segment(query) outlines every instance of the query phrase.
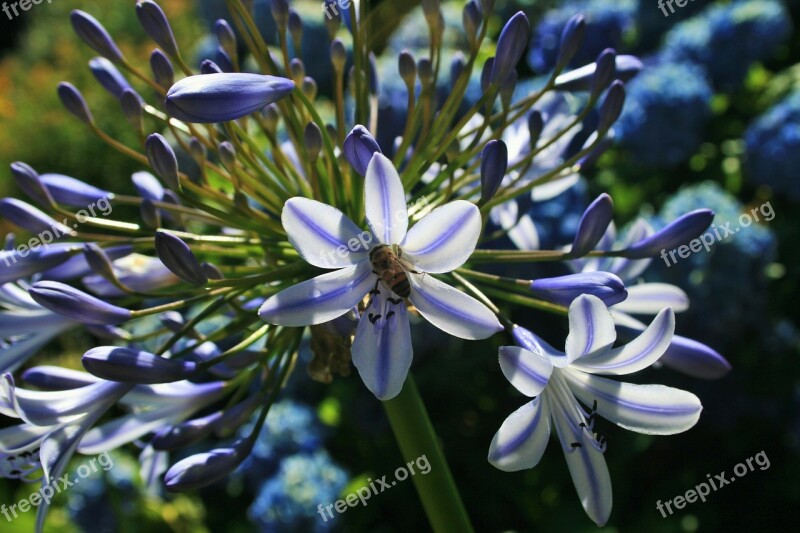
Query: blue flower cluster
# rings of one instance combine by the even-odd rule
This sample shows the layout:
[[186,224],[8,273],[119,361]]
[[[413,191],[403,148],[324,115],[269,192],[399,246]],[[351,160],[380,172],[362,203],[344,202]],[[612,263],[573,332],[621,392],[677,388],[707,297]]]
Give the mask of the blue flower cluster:
[[627,100],[620,119],[615,127],[624,146],[630,149],[632,157],[639,164],[655,167],[664,166],[674,166],[684,161],[696,151],[702,141],[705,128],[711,116],[710,105],[712,90],[705,78],[705,73],[701,67],[688,63],[659,62],[648,66],[627,84]]
[[786,195],[795,200],[800,200],[800,176],[796,173],[800,165],[800,92],[794,92],[770,109],[750,125],[745,134],[746,150],[746,166],[750,178],[756,183],[770,186],[776,192]]

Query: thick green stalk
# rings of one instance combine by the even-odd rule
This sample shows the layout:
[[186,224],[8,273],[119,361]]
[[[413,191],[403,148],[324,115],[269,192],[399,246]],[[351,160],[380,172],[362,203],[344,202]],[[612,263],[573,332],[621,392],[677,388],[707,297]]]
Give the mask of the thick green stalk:
[[411,477],[432,528],[436,533],[468,533],[474,531],[463,503],[441,449],[426,409],[410,373],[401,393],[391,400],[384,402],[384,407],[405,461],[410,463],[425,454],[431,467],[427,475],[418,473]]

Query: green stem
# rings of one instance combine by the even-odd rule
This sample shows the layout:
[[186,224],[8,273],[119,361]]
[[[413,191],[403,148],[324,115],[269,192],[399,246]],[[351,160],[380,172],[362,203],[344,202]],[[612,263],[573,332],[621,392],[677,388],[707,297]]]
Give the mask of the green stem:
[[410,462],[424,455],[432,466],[427,474],[411,476],[433,531],[437,533],[451,532],[458,533],[469,533],[474,531],[463,503],[441,449],[426,409],[410,373],[399,396],[383,403],[384,407],[405,461]]

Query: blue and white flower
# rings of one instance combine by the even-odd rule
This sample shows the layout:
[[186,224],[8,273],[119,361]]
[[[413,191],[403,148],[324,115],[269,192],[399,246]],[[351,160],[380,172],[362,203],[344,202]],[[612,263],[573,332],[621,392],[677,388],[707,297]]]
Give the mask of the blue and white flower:
[[538,464],[544,452],[554,425],[576,489],[587,514],[598,525],[606,524],[612,508],[611,480],[604,457],[605,439],[593,431],[597,414],[625,429],[652,435],[667,435],[686,431],[696,423],[702,409],[699,399],[691,393],[660,385],[638,385],[611,380],[599,375],[625,375],[647,368],[660,358],[669,346],[674,330],[674,315],[671,309],[662,310],[643,333],[628,344],[614,348],[616,337],[614,320],[604,304],[595,296],[585,295],[574,300],[569,309],[569,331],[564,352],[555,349],[530,331],[514,326],[512,333],[519,346],[506,346],[499,349],[500,366],[508,381],[523,394],[534,399],[507,417],[493,439],[488,454],[489,463],[504,471],[515,471],[532,468]]
[[400,392],[411,364],[412,350],[408,313],[404,301],[381,283],[370,262],[370,249],[380,245],[395,245],[410,285],[410,301],[424,318],[447,333],[466,339],[484,339],[503,329],[495,315],[480,302],[433,277],[457,269],[471,256],[480,236],[482,224],[478,208],[470,202],[455,201],[435,209],[410,229],[405,193],[397,171],[384,155],[376,153],[369,164],[365,179],[366,217],[370,230],[366,233],[336,208],[313,200],[298,197],[288,200],[282,212],[282,222],[290,241],[301,256],[313,266],[335,270],[286,289],[268,299],[258,313],[264,321],[285,326],[303,326],[327,322],[348,312],[368,295],[372,296],[360,319],[352,349],[353,361],[366,385],[379,399],[388,400]]

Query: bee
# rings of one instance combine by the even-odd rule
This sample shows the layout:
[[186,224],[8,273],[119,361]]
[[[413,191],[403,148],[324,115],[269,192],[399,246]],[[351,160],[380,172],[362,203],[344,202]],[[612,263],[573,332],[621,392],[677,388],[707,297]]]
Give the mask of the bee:
[[410,285],[406,271],[417,273],[410,269],[410,262],[402,258],[400,250],[395,245],[391,246],[382,244],[372,248],[369,254],[369,258],[375,273],[386,288],[402,298],[407,298],[410,294]]

